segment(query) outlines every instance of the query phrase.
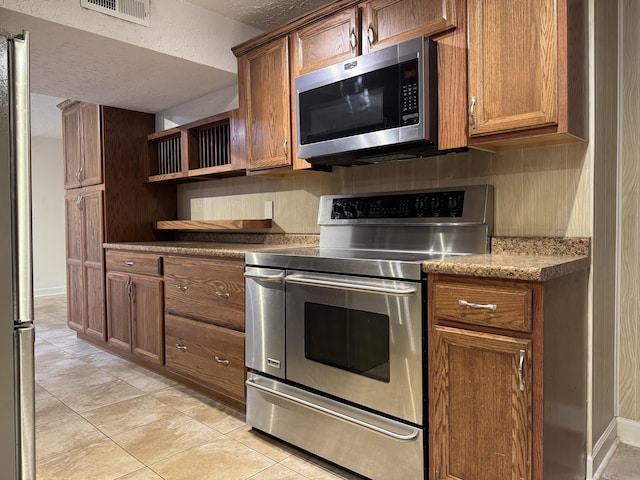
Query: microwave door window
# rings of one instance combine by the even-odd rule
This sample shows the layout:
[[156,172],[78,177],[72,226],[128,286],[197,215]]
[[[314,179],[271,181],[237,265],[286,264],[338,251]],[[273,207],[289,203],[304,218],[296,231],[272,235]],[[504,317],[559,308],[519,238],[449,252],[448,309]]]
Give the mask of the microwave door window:
[[299,93],[300,137],[301,144],[307,144],[346,137],[398,127],[400,114],[399,110],[398,65],[393,66],[360,75],[311,90]]
[[304,319],[305,329],[305,358],[353,373],[388,383],[390,379],[390,323],[387,315],[328,305],[306,302]]

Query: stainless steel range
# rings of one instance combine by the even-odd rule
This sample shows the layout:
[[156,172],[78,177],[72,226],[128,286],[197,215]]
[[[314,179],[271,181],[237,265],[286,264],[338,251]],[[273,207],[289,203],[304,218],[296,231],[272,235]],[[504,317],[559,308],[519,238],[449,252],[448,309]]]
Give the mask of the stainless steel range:
[[394,193],[322,196],[319,209],[320,247],[263,251],[246,254],[246,364],[249,369],[247,381],[247,424],[367,477],[388,480],[424,479],[427,455],[426,368],[426,283],[421,267],[424,260],[487,252],[493,223],[493,187],[482,185]]

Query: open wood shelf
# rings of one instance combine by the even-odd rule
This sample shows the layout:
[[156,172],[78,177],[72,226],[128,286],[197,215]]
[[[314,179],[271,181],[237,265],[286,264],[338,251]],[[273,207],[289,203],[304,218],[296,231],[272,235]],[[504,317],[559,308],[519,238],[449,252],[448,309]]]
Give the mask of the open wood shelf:
[[157,230],[184,230],[201,231],[224,230],[242,230],[267,229],[272,227],[272,219],[249,219],[247,220],[183,220],[161,221],[154,222],[154,228]]

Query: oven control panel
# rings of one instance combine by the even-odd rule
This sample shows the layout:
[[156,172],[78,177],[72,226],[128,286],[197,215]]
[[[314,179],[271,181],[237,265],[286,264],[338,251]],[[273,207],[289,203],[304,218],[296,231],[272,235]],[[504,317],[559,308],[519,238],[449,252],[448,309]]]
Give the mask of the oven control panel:
[[463,213],[465,192],[461,190],[449,191],[409,193],[395,195],[373,196],[351,196],[342,198],[338,197],[332,199],[331,219],[378,219],[387,218],[406,219],[417,218],[462,217]]

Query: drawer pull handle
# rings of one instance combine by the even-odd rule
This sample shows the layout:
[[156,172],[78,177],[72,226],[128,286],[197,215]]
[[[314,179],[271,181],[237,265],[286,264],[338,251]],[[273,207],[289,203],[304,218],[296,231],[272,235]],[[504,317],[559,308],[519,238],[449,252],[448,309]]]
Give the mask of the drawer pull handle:
[[458,302],[460,306],[477,309],[489,310],[493,311],[497,310],[497,305],[495,304],[483,304],[471,303],[465,300],[459,300]]
[[230,363],[230,361],[225,359],[222,359],[217,356],[215,356],[215,361],[221,364],[225,365],[229,365]]
[[124,261],[125,265],[129,266],[133,266],[135,262],[131,261],[125,261],[125,263]]
[[187,350],[187,346],[185,345],[179,344],[175,344],[176,348],[184,352],[185,351]]
[[176,285],[177,289],[178,289],[184,292],[185,291],[189,288],[188,287],[184,285]]
[[519,354],[519,362],[518,373],[519,387],[520,391],[525,391],[524,370],[525,354],[525,350],[520,349]]
[[215,295],[216,295],[223,298],[229,298],[230,294],[229,293],[225,293],[217,291],[216,290]]

